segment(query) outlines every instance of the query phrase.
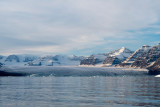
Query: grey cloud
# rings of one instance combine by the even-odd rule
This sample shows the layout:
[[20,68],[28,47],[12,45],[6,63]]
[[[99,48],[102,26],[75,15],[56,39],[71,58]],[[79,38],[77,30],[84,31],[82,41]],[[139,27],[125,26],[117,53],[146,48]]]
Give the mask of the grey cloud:
[[32,40],[34,41],[28,40],[17,39],[15,38],[2,36],[0,38],[0,45],[6,47],[6,46],[11,47],[15,47],[13,46],[17,47],[18,45],[18,47],[29,46],[44,46],[53,45],[57,45],[59,44],[55,41],[50,42],[46,41],[36,41]]
[[57,46],[62,49],[64,48],[67,51],[73,50],[74,48],[78,47],[83,49],[96,47],[97,43],[102,45],[106,44],[108,40],[104,39],[107,38],[113,37],[116,38],[124,38],[130,36],[131,38],[135,36],[135,32],[129,34],[127,31],[133,31],[149,27],[153,27],[152,25],[159,22],[160,14],[160,0],[123,0],[119,1],[115,0],[22,0],[1,0],[0,3],[0,45],[5,45],[9,49],[22,47],[26,48],[30,47],[47,46]]

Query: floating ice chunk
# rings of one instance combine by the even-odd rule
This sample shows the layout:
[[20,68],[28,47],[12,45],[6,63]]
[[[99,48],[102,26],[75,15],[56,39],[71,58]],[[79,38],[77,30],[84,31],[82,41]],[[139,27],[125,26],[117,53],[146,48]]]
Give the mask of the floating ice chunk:
[[155,77],[160,77],[160,75],[156,75]]

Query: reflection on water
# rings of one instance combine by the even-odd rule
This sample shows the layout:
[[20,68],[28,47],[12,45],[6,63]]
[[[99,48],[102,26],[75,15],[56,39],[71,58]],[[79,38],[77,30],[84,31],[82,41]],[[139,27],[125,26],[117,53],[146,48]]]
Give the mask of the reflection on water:
[[96,77],[0,77],[0,107],[20,107],[24,106],[29,107],[64,107],[62,106],[69,107],[82,107],[86,106],[97,107],[103,107],[110,106],[114,107],[137,106],[155,106],[160,107],[160,78],[156,78],[152,76],[141,76],[143,77],[138,76],[134,77],[135,76],[119,77],[120,76],[114,77],[102,77],[98,76]]

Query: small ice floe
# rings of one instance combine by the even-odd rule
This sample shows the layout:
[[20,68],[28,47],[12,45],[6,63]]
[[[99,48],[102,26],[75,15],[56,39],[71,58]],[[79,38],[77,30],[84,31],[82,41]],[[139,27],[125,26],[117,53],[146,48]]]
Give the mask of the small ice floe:
[[156,75],[155,77],[160,77],[160,75]]

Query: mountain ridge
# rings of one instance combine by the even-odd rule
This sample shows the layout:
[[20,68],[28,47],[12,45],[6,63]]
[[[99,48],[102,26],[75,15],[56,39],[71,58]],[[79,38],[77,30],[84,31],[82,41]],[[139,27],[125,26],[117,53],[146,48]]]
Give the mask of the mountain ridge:
[[[111,65],[118,64],[125,60],[126,58],[130,56],[133,52],[128,49],[124,47],[121,48],[114,51],[112,51],[108,53],[98,54],[92,55],[86,58],[81,61],[80,65],[90,65],[103,64],[108,65],[106,64]],[[100,57],[96,57],[100,55],[101,55],[102,58],[103,55],[103,59],[100,58]]]
[[48,55],[44,56],[46,55],[41,56],[29,55],[30,56],[26,55],[11,55],[7,56],[1,56],[0,59],[0,63],[4,64],[2,65],[13,66],[60,66],[65,65],[63,66],[68,65],[78,65],[80,64],[80,60],[83,59],[83,56],[67,55]]
[[81,66],[85,65],[90,66],[90,65],[95,66],[99,65],[103,67],[111,66],[120,67],[143,68],[148,69],[152,71],[155,69],[160,70],[159,66],[160,54],[160,42],[159,44],[155,46],[151,46],[145,45],[138,49],[134,52],[124,47],[121,48],[107,53],[93,54],[88,57],[83,56],[67,55],[46,55],[42,56],[28,55],[17,55],[1,56],[0,54],[0,66],[6,65],[9,66],[76,66]]

